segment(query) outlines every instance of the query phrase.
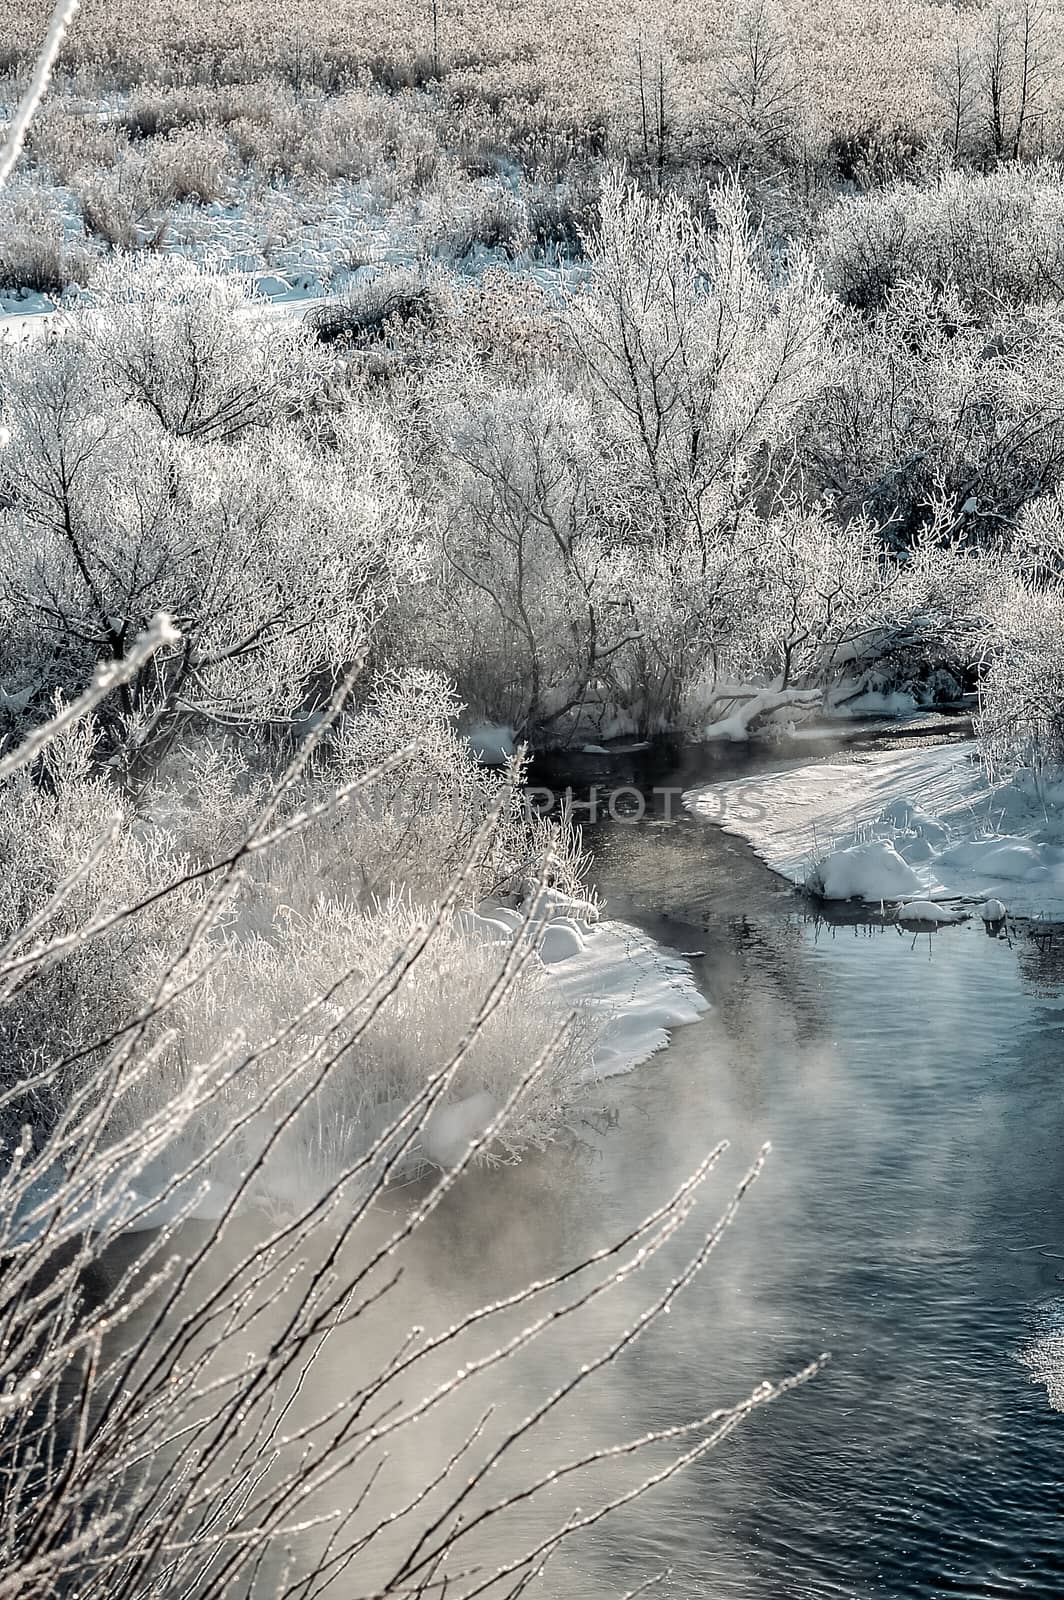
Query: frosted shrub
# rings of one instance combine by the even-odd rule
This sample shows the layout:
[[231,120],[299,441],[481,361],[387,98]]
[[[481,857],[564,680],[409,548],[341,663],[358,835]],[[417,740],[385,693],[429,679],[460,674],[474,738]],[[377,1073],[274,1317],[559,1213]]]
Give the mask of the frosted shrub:
[[746,537],[746,571],[751,593],[749,611],[728,655],[741,676],[765,677],[780,690],[823,687],[846,668],[875,653],[877,630],[886,620],[880,612],[893,575],[882,559],[882,548],[875,529],[865,522],[855,521],[840,529],[818,512],[793,511],[780,512],[756,528],[749,526]]
[[228,99],[230,91],[223,89],[219,91],[206,86],[167,84],[142,81],[136,85],[125,109],[124,120],[131,134],[138,139],[153,139],[201,125],[222,111],[221,98]]
[[[281,918],[282,939],[255,938],[232,944],[200,987],[195,1019],[183,1035],[184,1054],[208,1060],[234,1028],[244,1025],[252,1051],[278,1030],[291,1029],[285,1047],[267,1051],[265,1067],[246,1070],[217,1103],[218,1129],[202,1129],[201,1138],[215,1137],[289,1076],[296,1060],[332,1033],[331,1055],[346,1037],[358,1041],[342,1052],[305,1108],[299,1110],[261,1179],[263,1198],[276,1205],[299,1203],[312,1190],[320,1191],[362,1160],[384,1127],[444,1071],[500,974],[507,946],[485,941],[446,918],[386,1009],[361,1001],[382,983],[395,959],[422,929],[434,907],[416,909],[395,896],[368,910],[321,899],[305,915]],[[479,1121],[465,1138],[485,1127],[512,1095],[530,1064],[542,1056],[545,1068],[485,1154],[498,1161],[551,1140],[590,1068],[596,1023],[590,1014],[571,1024],[541,963],[531,954],[516,970],[449,1083],[447,1098],[403,1169],[449,1164],[461,1154],[465,1140],[451,1135],[446,1107],[463,1107]],[[248,1031],[244,1011],[248,992],[269,996],[269,1004]],[[298,1106],[298,1079],[275,1100],[275,1118]],[[255,1163],[255,1132],[250,1133],[242,1160]],[[164,1078],[155,1093],[168,1093]]]
[[73,284],[85,284],[91,276],[94,264],[91,252],[83,241],[76,238],[67,240],[61,208],[50,195],[28,183],[14,183],[0,190],[0,291],[26,290],[57,297]]
[[415,96],[401,93],[394,96],[364,89],[352,89],[326,101],[314,120],[308,160],[328,177],[362,177],[384,167],[394,170],[398,198],[419,194],[433,182],[443,155],[428,107]]
[[984,316],[1005,303],[1024,305],[1031,301],[1059,301],[1064,295],[1064,178],[1059,168],[1049,163],[1030,168],[1011,164],[983,174],[949,171],[930,184],[903,183],[857,197],[842,199],[827,212],[820,255],[828,283],[847,303],[870,310],[882,307],[894,287],[924,277],[935,286],[955,289],[965,309]]
[[983,600],[988,616],[988,665],[980,680],[980,712],[977,731],[990,770],[1006,776],[1022,766],[1057,775],[1064,769],[1064,498],[1059,486],[1054,493],[1032,501],[1022,512],[1008,554]]
[[918,624],[928,605],[919,575],[885,556],[877,528],[859,519],[840,527],[819,507],[807,510],[790,506],[764,519],[746,511],[733,529],[719,536],[713,622],[701,661],[692,663],[680,708],[681,718],[697,732],[712,731],[717,724],[738,738],[767,716],[817,707],[831,688],[892,680],[914,667],[923,626],[935,637],[945,628],[942,614]]
[[88,327],[99,329],[94,348],[102,369],[111,372],[120,388],[150,409],[169,432],[184,437],[226,441],[292,414],[314,390],[318,372],[310,336],[299,324],[280,326],[263,321],[250,287],[242,280],[187,261],[131,260],[117,262],[99,275],[93,291],[101,315]]
[[78,201],[85,229],[116,251],[157,250],[163,245],[169,225],[171,208],[158,191],[151,165],[143,153],[133,150],[108,171],[76,173],[71,187]]
[[319,338],[325,343],[340,342],[358,347],[383,343],[400,344],[404,341],[414,341],[437,328],[452,307],[448,286],[442,277],[410,268],[396,267],[382,269],[353,283],[340,295],[332,298],[312,316],[311,323]]
[[1059,583],[1064,572],[1064,488],[1058,484],[1053,493],[1033,500],[1025,506],[1018,520],[1010,552],[1011,560],[1018,573],[1040,582]]
[[1058,583],[1048,584],[1015,579],[1004,584],[992,603],[993,642],[989,664],[980,681],[980,704],[977,731],[985,760],[994,776],[1007,777],[1021,767],[1056,777],[1064,768],[1064,595]]
[[541,375],[544,368],[557,369],[564,361],[565,338],[556,310],[547,293],[528,277],[520,277],[500,268],[490,268],[460,286],[460,323],[456,318],[451,328],[460,329],[473,357],[503,378],[525,378]]
[[237,390],[194,388],[193,398],[213,409],[194,437],[175,437],[161,424],[176,398],[152,367],[148,371],[163,418],[126,401],[70,341],[45,354],[35,348],[19,355],[7,380],[13,435],[0,463],[11,492],[0,522],[0,603],[6,604],[14,632],[4,643],[4,676],[10,709],[25,708],[57,687],[70,692],[104,654],[119,657],[153,611],[167,606],[187,629],[180,649],[161,651],[138,685],[110,710],[107,731],[129,753],[173,734],[182,719],[200,713],[232,728],[286,723],[351,664],[392,592],[399,572],[409,570],[396,516],[402,500],[385,500],[370,442],[350,464],[316,450],[280,424],[264,440],[255,432],[227,444],[212,435],[232,432],[238,427]]
[[470,182],[456,171],[426,198],[421,207],[421,223],[426,249],[440,259],[453,262],[463,262],[479,248],[500,252],[512,258],[518,256],[532,242],[527,210],[520,195],[499,180],[487,179]]
[[[0,936],[5,961],[39,945],[70,936],[78,927],[140,901],[167,876],[180,877],[181,858],[163,837],[138,828],[132,807],[92,761],[95,731],[88,720],[49,746],[39,774],[20,773],[0,786]],[[0,1097],[41,1069],[65,1063],[36,1087],[8,1102],[0,1115],[0,1129],[26,1119],[41,1133],[63,1112],[65,1097],[90,1081],[112,1035],[146,1007],[165,967],[164,947],[173,947],[191,927],[201,896],[188,886],[88,943],[75,942],[67,953],[18,971],[2,988],[4,1025],[0,1033]],[[159,1031],[152,1025],[146,1035],[153,1040]]]
[[124,131],[98,119],[94,106],[51,99],[42,105],[33,122],[27,143],[28,151],[35,161],[41,163],[58,183],[70,184],[78,175],[112,167],[130,152]]
[[728,534],[721,528],[708,540],[692,528],[664,543],[618,547],[611,557],[611,592],[622,601],[624,618],[631,635],[630,642],[609,661],[606,677],[608,705],[623,708],[642,737],[679,726],[695,733],[705,722],[706,694],[711,698],[732,645],[746,625],[755,596],[751,586],[753,553],[747,540],[752,527],[745,523]]
[[737,185],[724,185],[716,197],[716,228],[711,232],[677,197],[649,198],[615,176],[604,183],[601,226],[589,236],[590,283],[569,299],[569,322],[573,344],[599,399],[606,422],[626,455],[634,490],[645,495],[656,518],[700,519],[705,504],[722,490],[740,494],[754,459],[785,441],[798,410],[825,381],[827,306],[808,262],[798,253],[779,276],[769,266]]
[[801,452],[810,475],[846,515],[865,511],[891,536],[904,542],[932,524],[983,543],[997,541],[1024,502],[1056,483],[1064,469],[1064,423],[1054,397],[1064,376],[1064,321],[1054,309],[1003,315],[986,327],[974,326],[953,294],[937,294],[925,283],[893,292],[884,310],[864,329],[857,320],[840,324],[836,378],[812,406]]
[[194,201],[203,204],[222,199],[226,192],[226,171],[232,165],[229,147],[221,134],[205,130],[190,130],[176,133],[154,144],[148,157],[149,182],[162,202]]
[[470,900],[521,889],[532,845],[510,779],[480,765],[455,729],[462,706],[445,680],[435,673],[410,669],[381,676],[373,685],[362,707],[339,720],[329,746],[326,773],[341,784],[410,749],[399,765],[391,764],[386,776],[366,783],[356,806],[329,819],[311,837],[312,848],[320,850],[328,878],[337,889],[364,899],[398,885],[416,901],[437,897],[467,860],[477,834],[495,810],[499,820],[468,884]]

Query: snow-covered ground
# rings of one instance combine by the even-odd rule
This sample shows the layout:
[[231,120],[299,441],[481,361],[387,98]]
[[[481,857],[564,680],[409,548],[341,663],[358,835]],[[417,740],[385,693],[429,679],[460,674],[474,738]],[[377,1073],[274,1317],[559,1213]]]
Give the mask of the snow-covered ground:
[[[437,262],[470,277],[492,270],[519,273],[550,293],[582,270],[575,263],[546,260],[527,251],[514,254],[478,243],[457,257],[447,232],[447,216],[428,212],[414,201],[385,207],[367,182],[337,179],[268,186],[244,184],[226,200],[203,205],[187,202],[171,207],[161,247],[162,254],[196,260],[250,281],[259,296],[289,314],[304,312],[384,269]],[[76,290],[65,295],[61,304],[37,291],[0,288],[0,338],[18,339],[39,334],[76,300]],[[103,262],[109,254],[104,243],[83,232],[78,203],[68,187],[35,180],[32,187],[46,196],[61,219],[64,238]]]
[[953,912],[966,908],[995,920],[1002,907],[1012,916],[1064,919],[1064,784],[1046,785],[1025,774],[996,787],[988,782],[973,741],[926,748],[863,753],[697,788],[685,795],[685,804],[695,813],[746,839],[769,866],[797,885],[810,887],[826,899],[891,904],[916,922],[942,921],[945,901]]

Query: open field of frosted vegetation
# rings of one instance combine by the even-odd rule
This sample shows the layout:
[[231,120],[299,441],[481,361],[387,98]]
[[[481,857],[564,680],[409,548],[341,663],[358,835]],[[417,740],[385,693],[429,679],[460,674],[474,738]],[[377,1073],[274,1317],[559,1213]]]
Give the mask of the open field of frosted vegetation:
[[[542,1410],[546,1421],[669,1304],[719,1236],[698,1210],[701,1168],[625,1243],[450,1325],[378,1325],[410,1243],[462,1186],[570,1136],[591,1083],[643,1060],[704,1007],[680,958],[599,915],[578,831],[521,803],[528,753],[630,740],[776,737],[802,719],[971,704],[985,779],[1031,797],[1051,830],[1064,755],[1064,35],[1056,7],[807,4],[400,6],[86,0],[0,196],[0,1462],[0,1598],[322,1594],[518,1595],[558,1548],[578,1505],[612,1504],[708,1450],[775,1390],[637,1441],[581,1435],[591,1499],[562,1465],[509,1472],[539,1415],[507,1434],[485,1419],[420,1460],[418,1443],[481,1372],[498,1373],[548,1327],[673,1252]],[[329,1331],[363,1317],[374,1330],[366,1369],[309,1417],[293,1401]],[[12,122],[50,16],[3,0],[0,95]],[[489,1572],[462,1553],[542,1489],[548,1506]],[[290,1552],[312,1525],[313,1564]],[[398,1482],[386,1463],[411,1438]]]

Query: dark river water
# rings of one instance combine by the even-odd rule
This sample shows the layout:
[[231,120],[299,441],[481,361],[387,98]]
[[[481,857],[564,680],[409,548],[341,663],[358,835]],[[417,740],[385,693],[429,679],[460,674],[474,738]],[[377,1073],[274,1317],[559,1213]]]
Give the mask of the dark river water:
[[692,964],[714,1008],[702,1023],[679,1030],[667,1052],[612,1088],[617,1123],[603,1143],[593,1202],[618,1224],[651,1204],[662,1172],[690,1166],[709,1142],[728,1136],[736,1169],[768,1138],[775,1153],[715,1260],[654,1342],[652,1359],[633,1361],[634,1404],[647,1424],[700,1411],[708,1388],[740,1389],[829,1349],[832,1364],[806,1388],[759,1413],[655,1506],[652,1500],[612,1530],[601,1558],[611,1567],[672,1567],[673,1593],[694,1596],[897,1597],[1057,1595],[1064,1586],[1064,1422],[1019,1359],[1039,1310],[1064,1295],[1064,936],[989,938],[979,922],[916,938],[891,927],[825,924],[735,840],[694,819],[597,829],[594,877],[614,913],[640,922],[678,949],[703,951]]

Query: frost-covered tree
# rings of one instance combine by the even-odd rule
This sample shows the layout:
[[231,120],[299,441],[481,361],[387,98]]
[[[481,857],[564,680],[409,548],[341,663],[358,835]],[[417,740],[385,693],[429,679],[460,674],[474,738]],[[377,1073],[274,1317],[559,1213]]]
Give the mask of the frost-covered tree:
[[768,157],[777,162],[794,152],[801,114],[801,97],[798,71],[785,20],[770,0],[754,0],[737,13],[734,29],[718,64],[721,108],[737,155],[747,160]]
[[715,197],[715,226],[704,224],[674,193],[653,199],[615,175],[604,182],[600,225],[587,239],[590,281],[570,296],[567,316],[574,348],[585,369],[606,428],[624,457],[633,514],[663,529],[684,521],[711,525],[719,497],[742,501],[758,458],[784,448],[798,410],[825,381],[827,305],[809,260],[796,251],[784,268],[770,263],[736,183],[723,184]]
[[[397,888],[417,902],[436,898],[467,861],[478,833],[494,813],[498,820],[467,884],[471,904],[487,896],[521,892],[543,841],[530,835],[511,774],[486,768],[475,759],[468,741],[456,732],[463,707],[452,687],[439,673],[403,667],[385,672],[370,684],[357,705],[337,721],[322,762],[321,782],[341,784],[362,780],[357,803],[327,814],[309,836],[317,872],[339,892],[363,903]],[[379,778],[366,777],[377,767],[387,768]]]
[[159,652],[149,672],[112,710],[110,730],[126,748],[141,748],[191,714],[234,728],[285,724],[359,656],[400,575],[416,577],[412,510],[386,442],[369,422],[344,421],[327,449],[276,416],[268,432],[237,424],[232,397],[181,401],[182,416],[228,417],[226,426],[167,426],[177,388],[150,406],[135,383],[123,390],[97,351],[110,306],[104,306],[89,349],[72,337],[53,347],[34,345],[14,355],[3,378],[10,437],[0,459],[6,502],[0,517],[0,601],[9,623],[3,649],[3,687],[9,713],[46,702],[56,687],[70,694],[103,655],[119,656],[156,610],[167,609],[182,626],[182,644]]
[[539,734],[559,727],[587,698],[631,632],[618,608],[611,575],[611,529],[621,516],[614,462],[588,399],[564,390],[549,373],[526,385],[473,383],[459,386],[443,412],[443,447],[450,471],[446,508],[441,511],[442,591],[425,598],[435,613],[427,623],[438,650],[450,662],[463,698],[479,712]]
[[298,321],[281,322],[267,316],[247,280],[192,261],[127,255],[99,274],[92,286],[92,304],[99,309],[84,316],[84,342],[93,354],[102,379],[110,381],[122,399],[140,403],[172,436],[217,442],[233,441],[251,430],[267,428],[298,411],[320,382],[321,360],[309,331]]
[[992,157],[1017,159],[1027,149],[1045,155],[1045,120],[1055,64],[1052,40],[1053,21],[1043,0],[1022,0],[1014,9],[992,5],[985,20],[977,56],[982,118],[987,146]]

